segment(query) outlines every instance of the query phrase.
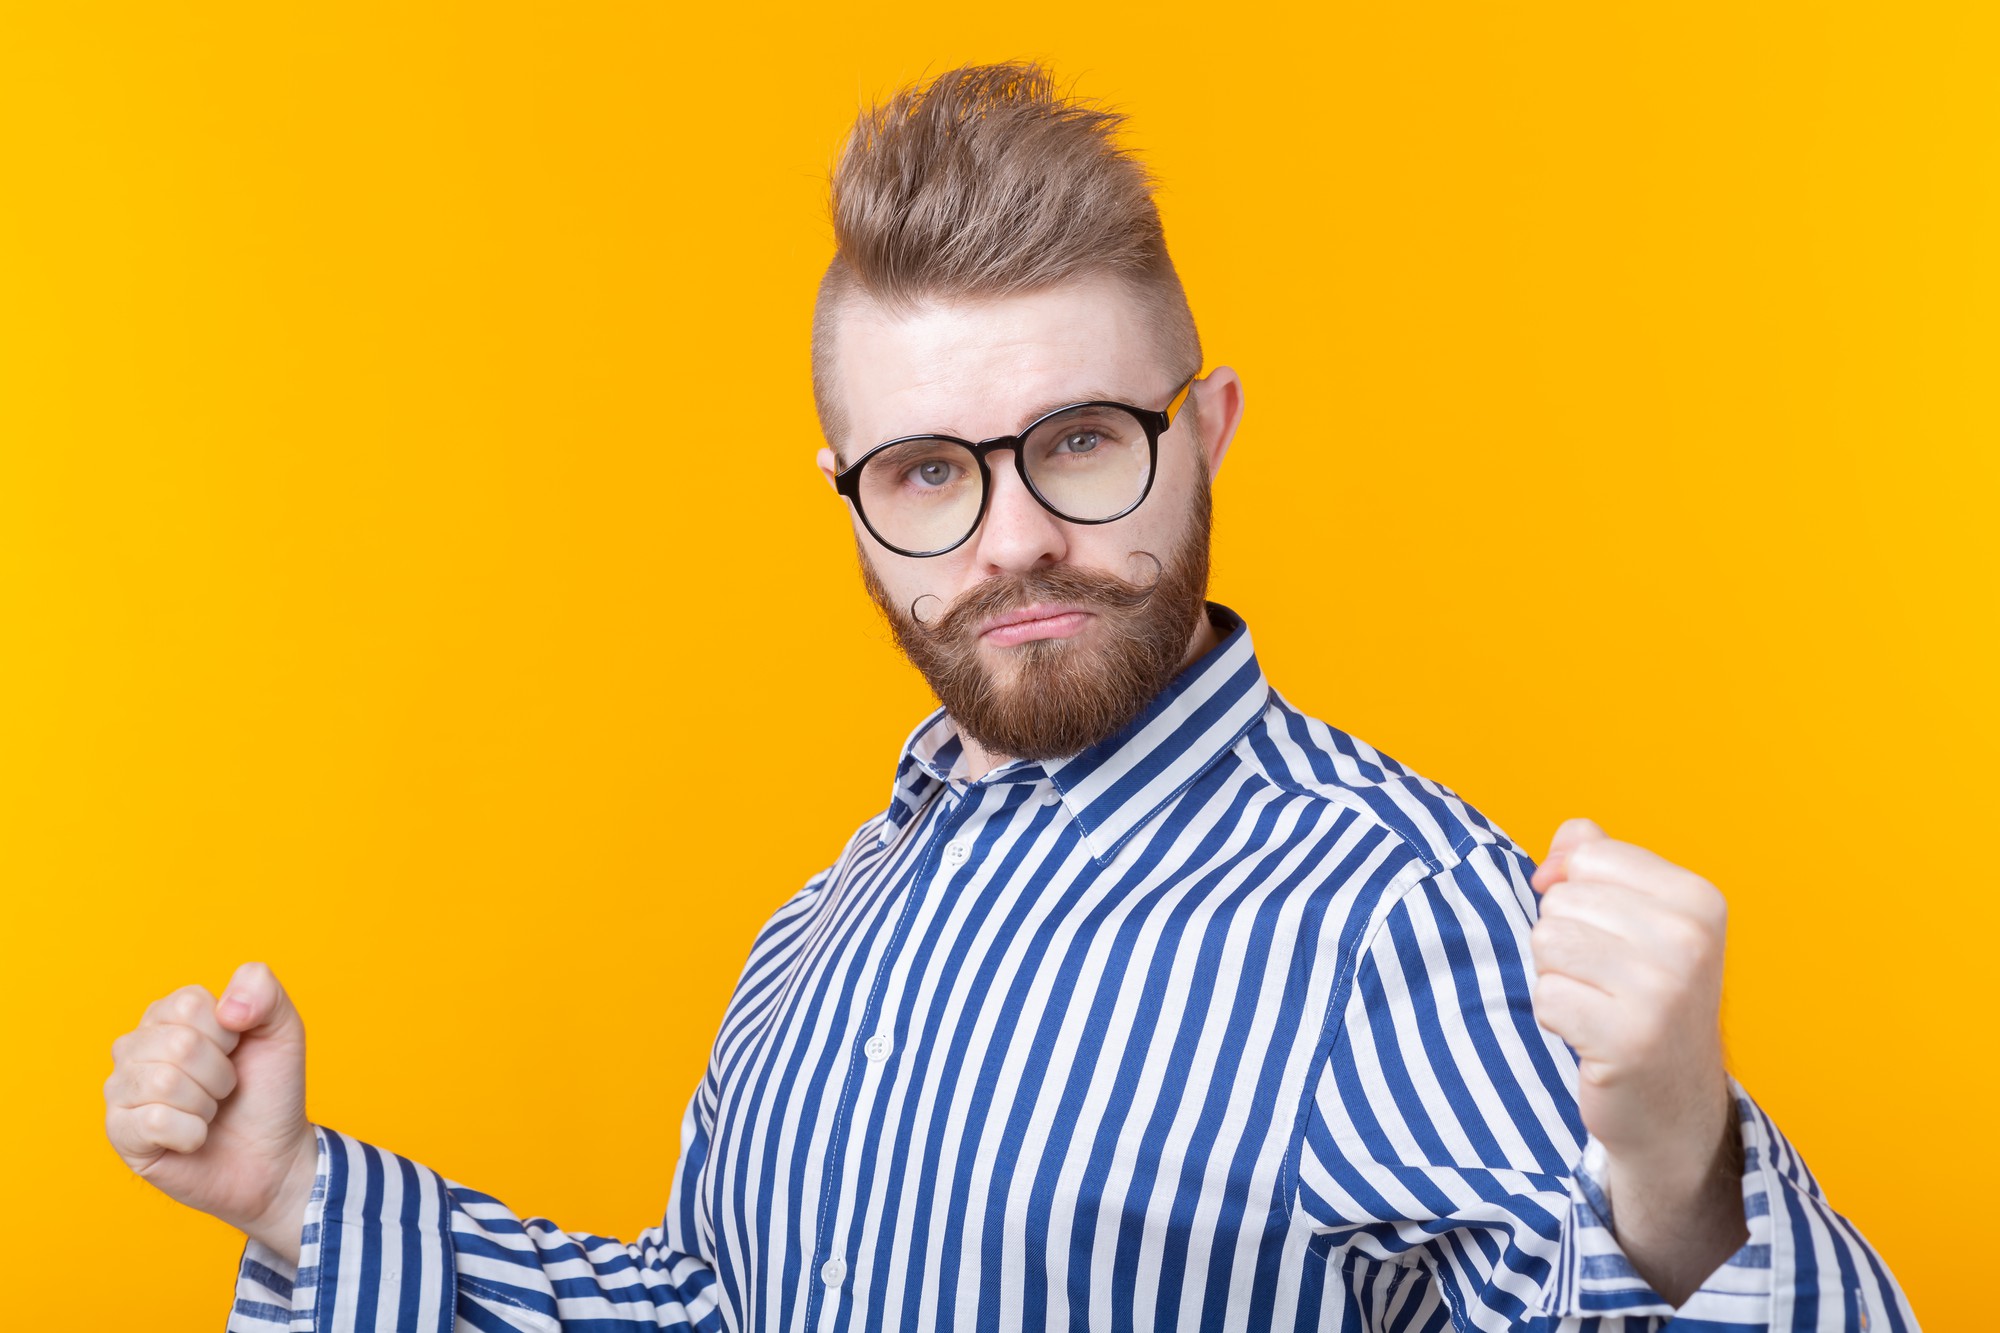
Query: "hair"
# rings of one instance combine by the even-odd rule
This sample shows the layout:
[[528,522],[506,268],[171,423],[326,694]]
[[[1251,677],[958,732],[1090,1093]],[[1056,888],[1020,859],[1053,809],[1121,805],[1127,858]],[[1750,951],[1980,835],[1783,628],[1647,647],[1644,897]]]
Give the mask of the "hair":
[[1032,62],[960,67],[901,91],[859,115],[831,176],[831,210],[837,250],[818,288],[812,336],[813,385],[822,432],[837,452],[845,426],[833,381],[835,332],[842,307],[859,296],[899,314],[933,302],[1000,298],[1103,275],[1118,276],[1146,308],[1172,366],[1194,372],[1202,362],[1199,339],[1181,282],[1169,257],[1148,169],[1115,141],[1125,116],[1060,93],[1048,68]]

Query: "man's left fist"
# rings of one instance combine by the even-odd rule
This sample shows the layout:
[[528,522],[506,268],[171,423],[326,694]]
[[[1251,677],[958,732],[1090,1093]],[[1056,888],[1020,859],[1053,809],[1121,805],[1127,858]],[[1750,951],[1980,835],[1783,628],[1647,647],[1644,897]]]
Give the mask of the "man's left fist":
[[1538,972],[1533,999],[1538,1023],[1573,1047],[1580,1060],[1580,1109],[1586,1127],[1604,1146],[1617,1174],[1671,1195],[1698,1188],[1734,1127],[1718,1027],[1727,905],[1708,881],[1640,847],[1614,840],[1590,820],[1572,819],[1561,825],[1531,883],[1541,895],[1540,918],[1530,937]]

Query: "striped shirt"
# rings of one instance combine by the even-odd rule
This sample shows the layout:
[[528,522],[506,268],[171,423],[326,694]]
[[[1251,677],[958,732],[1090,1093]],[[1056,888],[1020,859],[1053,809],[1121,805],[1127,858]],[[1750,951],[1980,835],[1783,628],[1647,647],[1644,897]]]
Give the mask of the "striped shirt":
[[1536,914],[1531,858],[1456,794],[1291,706],[1267,684],[1240,618],[1213,606],[1222,639],[1115,737],[1061,762],[1012,762],[968,782],[959,732],[940,711],[907,740],[887,807],[770,919],[755,943],[682,1126],[682,1155],[665,1219],[631,1243],[567,1232],[383,1150],[326,1128],[296,1269],[253,1240],[240,1267],[231,1330],[276,1330],[959,1329],[1625,1329],[1680,1328],[1911,1329],[1915,1320],[1883,1262],[1827,1202],[1797,1154],[1737,1085],[1749,1241],[1675,1312],[1635,1273],[1613,1237],[1598,1148],[1577,1114],[1575,1057],[1534,1023],[1528,933]]

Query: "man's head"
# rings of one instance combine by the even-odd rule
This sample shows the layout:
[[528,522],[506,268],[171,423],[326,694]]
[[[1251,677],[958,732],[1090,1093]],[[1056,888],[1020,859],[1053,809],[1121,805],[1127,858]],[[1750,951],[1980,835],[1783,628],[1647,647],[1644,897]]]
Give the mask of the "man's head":
[[[821,286],[814,328],[815,395],[828,444],[819,461],[829,480],[881,442],[912,435],[949,435],[973,442],[1014,434],[1049,409],[1099,399],[1160,411],[1201,364],[1200,344],[1164,240],[1145,169],[1112,140],[1120,118],[1059,96],[1045,70],[1003,66],[954,71],[862,115],[833,176],[837,253]],[[1151,489],[1139,507],[1108,523],[1072,523],[1039,504],[1016,469],[1014,448],[988,454],[990,482],[983,518],[961,546],[928,558],[897,553],[856,522],[864,579],[904,648],[966,734],[991,753],[1034,759],[1072,754],[1118,729],[1166,684],[1202,638],[1211,479],[1240,417],[1240,384],[1223,369],[1202,379],[1158,442]],[[1099,449],[1100,441],[1076,435],[1051,447],[1065,454]],[[976,465],[961,478],[977,487]]]

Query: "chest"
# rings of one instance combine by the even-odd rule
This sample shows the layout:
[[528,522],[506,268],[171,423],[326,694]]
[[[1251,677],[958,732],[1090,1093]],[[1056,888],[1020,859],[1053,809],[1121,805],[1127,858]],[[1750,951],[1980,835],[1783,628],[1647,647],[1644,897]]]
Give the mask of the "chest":
[[806,907],[752,959],[717,1046],[715,1123],[698,1193],[726,1282],[748,1306],[793,1299],[792,1279],[838,1273],[841,1293],[922,1319],[971,1300],[965,1319],[991,1322],[979,1302],[1045,1296],[1078,1271],[1126,1290],[1245,1266],[1252,1273],[1284,1244],[1289,1173],[1309,1073],[1316,1063],[1353,927],[1352,885],[1373,856],[1369,833],[1315,805],[1250,799],[1212,819],[1161,820],[1107,858],[1094,855],[1063,807],[1024,794],[943,797],[906,828],[850,849]]

